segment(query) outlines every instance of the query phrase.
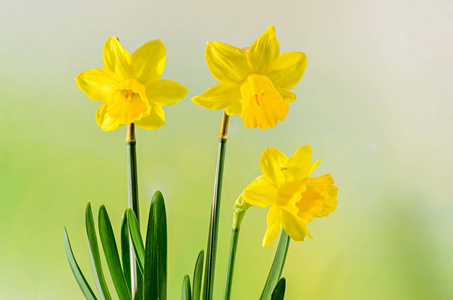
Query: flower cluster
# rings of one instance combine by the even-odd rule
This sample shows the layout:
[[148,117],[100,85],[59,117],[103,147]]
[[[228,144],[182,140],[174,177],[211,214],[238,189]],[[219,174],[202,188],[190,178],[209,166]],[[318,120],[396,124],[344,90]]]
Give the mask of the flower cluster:
[[[286,117],[290,103],[296,100],[296,95],[291,91],[301,79],[307,66],[306,54],[299,52],[290,52],[280,53],[280,47],[275,34],[275,27],[271,25],[250,47],[242,49],[219,42],[208,42],[204,53],[211,75],[220,82],[201,94],[192,98],[193,102],[203,107],[214,110],[224,109],[227,115],[240,115],[246,127],[265,129],[275,126]],[[133,123],[144,129],[155,129],[165,124],[165,115],[162,106],[175,104],[186,96],[187,88],[174,81],[161,79],[165,67],[166,53],[164,44],[159,40],[150,41],[139,48],[131,56],[121,45],[118,39],[111,37],[105,42],[103,52],[103,68],[93,69],[80,73],[76,78],[77,85],[91,100],[102,102],[96,113],[97,124],[105,131],[115,130],[126,124]],[[338,189],[333,185],[334,181],[330,174],[311,178],[311,174],[320,161],[311,162],[312,155],[310,145],[300,147],[290,159],[277,149],[267,149],[261,154],[260,166],[262,175],[256,178],[243,192],[244,199],[248,204],[263,207],[270,207],[267,217],[267,231],[263,240],[263,246],[268,246],[276,237],[282,227],[294,241],[302,241],[309,234],[306,224],[317,218],[326,216],[335,210]]]

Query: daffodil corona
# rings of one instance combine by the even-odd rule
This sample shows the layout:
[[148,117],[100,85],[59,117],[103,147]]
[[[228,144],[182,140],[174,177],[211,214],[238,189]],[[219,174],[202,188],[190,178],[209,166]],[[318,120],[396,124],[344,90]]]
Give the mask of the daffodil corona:
[[278,235],[282,227],[293,240],[302,242],[306,235],[310,236],[306,224],[317,218],[327,216],[336,209],[338,188],[333,185],[334,181],[330,174],[311,178],[311,174],[321,160],[311,163],[312,155],[310,145],[301,146],[289,159],[280,150],[268,148],[262,153],[260,160],[260,167],[262,174],[246,187],[243,193],[244,198],[247,203],[261,207],[270,207],[267,216],[267,229],[263,241],[263,246],[267,247]]
[[159,79],[164,71],[166,58],[166,50],[164,45],[159,39],[148,42],[135,51],[131,56],[122,46],[118,39],[111,37],[105,42],[103,50],[103,68],[87,70],[79,74],[76,78],[76,82],[79,88],[93,101],[103,102],[99,107],[96,113],[97,124],[105,131],[115,130],[126,124],[134,123],[139,127],[146,129],[155,129],[165,124],[165,115],[162,106],[171,105],[183,99],[187,93],[187,88],[174,81],[163,79]]
[[275,27],[271,25],[246,51],[220,42],[208,42],[205,52],[207,63],[211,73],[220,83],[207,90],[202,94],[191,99],[197,104],[213,110],[226,109],[227,115],[241,115],[244,125],[248,127],[265,129],[277,125],[278,121],[283,121],[289,109],[289,103],[296,101],[296,95],[289,91],[295,87],[303,75],[307,65],[306,55],[301,52],[288,52],[280,54],[280,47],[275,35]]

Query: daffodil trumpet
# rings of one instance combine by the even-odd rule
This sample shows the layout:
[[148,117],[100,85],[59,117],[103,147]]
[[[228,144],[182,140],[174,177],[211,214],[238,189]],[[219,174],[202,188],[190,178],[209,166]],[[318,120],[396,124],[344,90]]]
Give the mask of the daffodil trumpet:
[[218,234],[219,219],[221,198],[224,165],[226,148],[229,117],[224,110],[222,119],[218,145],[218,150],[216,166],[211,214],[209,233],[208,238],[206,262],[205,277],[203,289],[203,299],[208,300],[212,299],[215,268]]

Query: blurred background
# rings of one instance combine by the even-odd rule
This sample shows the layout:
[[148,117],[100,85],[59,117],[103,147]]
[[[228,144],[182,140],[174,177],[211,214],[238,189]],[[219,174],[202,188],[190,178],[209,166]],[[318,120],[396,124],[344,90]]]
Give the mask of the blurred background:
[[[94,288],[84,230],[83,212],[87,201],[91,201],[95,212],[102,203],[106,205],[118,236],[122,212],[127,206],[125,128],[105,134],[96,124],[95,111],[99,104],[91,101],[77,87],[73,78],[83,70],[102,67],[102,45],[109,36],[119,37],[124,47],[131,52],[149,40],[161,39],[167,47],[167,63],[163,77],[178,81],[189,88],[188,96],[178,104],[165,108],[167,125],[155,131],[137,131],[140,193],[142,216],[145,220],[152,194],[158,189],[163,192],[167,205],[169,233],[169,299],[179,299],[183,275],[192,273],[198,251],[206,247],[218,135],[222,112],[200,108],[189,100],[216,83],[206,66],[204,50],[207,41],[221,41],[241,48],[249,45],[271,24],[275,24],[282,51],[304,51],[308,57],[308,70],[294,91],[299,99],[291,105],[286,120],[268,131],[245,128],[238,116],[231,118],[224,182],[215,299],[221,295],[231,228],[232,206],[237,196],[259,173],[259,156],[265,147],[275,147],[290,155],[300,146],[311,143],[314,159],[324,159],[313,175],[333,174],[339,189],[337,210],[327,218],[314,220],[308,227],[314,239],[291,243],[283,275],[287,278],[287,299],[453,299],[453,212],[452,195],[453,105],[451,87],[453,80],[452,40],[453,2],[445,0],[423,1],[398,0],[292,1],[175,1],[107,1],[1,0],[0,21],[0,170],[0,299],[83,299],[69,267],[63,247],[62,228],[66,226],[79,264]],[[261,241],[266,229],[266,209],[251,208],[244,219],[239,245],[232,299],[258,299],[278,243],[262,249]]]

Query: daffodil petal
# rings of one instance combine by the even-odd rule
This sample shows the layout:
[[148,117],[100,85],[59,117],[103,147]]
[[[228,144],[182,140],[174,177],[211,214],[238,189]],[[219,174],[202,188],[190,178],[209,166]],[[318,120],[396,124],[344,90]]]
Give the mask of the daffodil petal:
[[275,187],[279,187],[284,181],[284,175],[283,171],[286,172],[285,167],[288,160],[285,154],[283,154],[280,150],[273,148],[266,148],[261,155],[260,160],[260,169],[265,178],[271,182]]
[[252,205],[263,207],[267,207],[273,204],[277,197],[277,188],[272,184],[263,176],[259,176],[250,184],[244,189],[243,195],[246,202]]
[[223,109],[233,104],[241,99],[240,86],[238,83],[230,82],[222,82],[212,87],[200,95],[192,98],[192,101],[198,105],[212,110],[216,110]]
[[304,222],[291,214],[283,210],[282,211],[282,225],[287,234],[295,241],[303,241],[305,237],[307,235],[311,238],[306,225]]
[[106,103],[102,103],[98,108],[96,112],[96,119],[98,126],[102,128],[102,130],[106,131],[110,131],[115,130],[124,125],[119,122],[119,121],[112,118],[111,118],[107,112],[107,108],[108,104]]
[[318,166],[322,159],[320,159],[315,162],[311,163],[309,170],[309,175],[310,177],[312,173],[317,166]]
[[277,90],[284,100],[290,103],[295,101],[297,98],[296,94],[290,91],[279,89],[277,89]]
[[272,24],[250,47],[247,55],[249,67],[253,73],[266,74],[272,68],[278,57],[280,53],[280,47],[275,35],[275,28]]
[[240,115],[242,111],[242,103],[241,101],[237,101],[232,104],[225,109],[227,115],[231,116],[234,115]]
[[165,114],[163,109],[162,106],[151,103],[151,110],[149,116],[143,118],[138,121],[134,122],[138,127],[149,130],[155,129],[160,127],[164,125],[165,123]]
[[153,40],[146,43],[136,50],[132,55],[132,68],[134,76],[136,79],[145,84],[148,80],[156,79],[163,75],[166,59],[166,50],[164,45],[161,40]]
[[287,167],[286,174],[286,181],[295,181],[304,179],[309,177],[310,173],[312,156],[310,145],[308,144],[297,149],[295,153],[288,160],[286,167]]
[[105,69],[116,74],[122,78],[127,79],[131,74],[131,56],[127,50],[125,50],[118,40],[118,39],[111,37],[105,41],[103,52],[103,65]]
[[267,214],[267,230],[263,239],[262,246],[265,247],[269,246],[275,239],[278,235],[282,226],[282,211],[278,206],[274,205],[269,209],[269,210]]
[[96,101],[108,101],[117,88],[119,82],[112,73],[104,69],[92,69],[80,73],[76,78],[76,83],[80,90],[84,92],[91,100]]
[[301,201],[297,204],[299,209],[297,216],[306,223],[311,222],[314,217],[319,218],[327,216],[335,210],[337,203],[337,196],[338,188],[333,185],[334,181],[330,173],[319,177],[311,178],[307,185],[307,190],[302,195]]
[[295,87],[302,77],[307,66],[307,58],[305,54],[301,52],[286,52],[281,54],[275,62],[272,68],[267,75],[273,82],[277,89],[291,90]]
[[157,79],[151,81],[146,84],[146,93],[148,100],[152,103],[157,104],[163,106],[173,105],[181,100],[186,96],[188,91],[186,87],[182,85],[175,81],[164,79]]
[[210,71],[214,78],[221,82],[227,81],[240,82],[245,79],[250,72],[247,60],[247,54],[245,51],[230,45],[219,42],[208,42],[205,51],[206,60]]

